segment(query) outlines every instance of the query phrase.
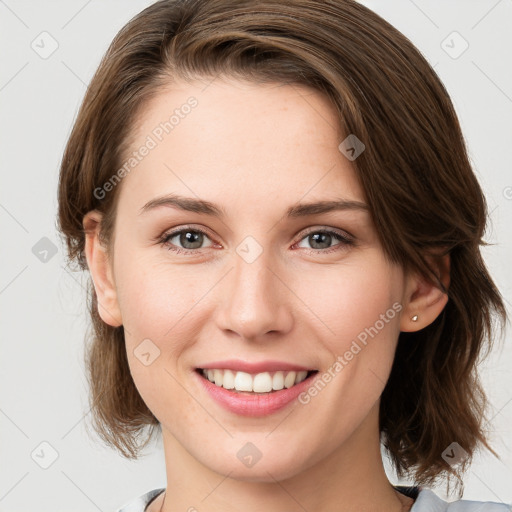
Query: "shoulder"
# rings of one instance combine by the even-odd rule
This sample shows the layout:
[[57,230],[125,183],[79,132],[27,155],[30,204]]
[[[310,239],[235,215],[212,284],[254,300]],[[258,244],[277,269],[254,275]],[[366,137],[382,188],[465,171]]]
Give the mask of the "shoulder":
[[151,502],[166,489],[164,488],[157,489],[151,490],[136,498],[127,503],[117,510],[116,512],[143,512],[149,504]]
[[447,502],[440,498],[431,490],[423,487],[419,492],[410,512],[512,512],[512,506],[508,504],[488,501],[457,500],[452,502]]
[[[512,506],[504,503],[475,501],[469,500],[457,500],[453,502],[447,502],[440,498],[431,490],[423,487],[419,491],[410,512],[512,512]],[[125,504],[115,512],[144,512],[146,506],[165,490],[165,488],[160,488],[149,491]]]

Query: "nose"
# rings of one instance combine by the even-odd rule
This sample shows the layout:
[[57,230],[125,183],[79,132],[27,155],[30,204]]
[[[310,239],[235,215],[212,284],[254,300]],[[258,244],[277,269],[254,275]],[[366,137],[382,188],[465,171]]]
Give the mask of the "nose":
[[276,265],[276,261],[264,251],[252,263],[235,253],[234,258],[234,267],[224,279],[220,291],[223,297],[216,314],[218,327],[231,336],[237,335],[242,339],[255,342],[267,340],[272,333],[272,339],[279,335],[284,335],[292,329],[293,319],[292,313],[293,295],[282,266]]

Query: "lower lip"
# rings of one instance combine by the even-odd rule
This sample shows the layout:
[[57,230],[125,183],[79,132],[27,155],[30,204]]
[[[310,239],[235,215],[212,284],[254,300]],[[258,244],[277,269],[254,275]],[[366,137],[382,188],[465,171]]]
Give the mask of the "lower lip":
[[196,371],[195,373],[210,396],[226,409],[239,415],[246,416],[259,417],[268,415],[282,409],[293,401],[299,394],[307,389],[311,384],[318,372],[312,374],[303,381],[289,388],[285,388],[281,390],[267,393],[256,394],[252,394],[241,392],[235,392],[216,385],[211,382]]

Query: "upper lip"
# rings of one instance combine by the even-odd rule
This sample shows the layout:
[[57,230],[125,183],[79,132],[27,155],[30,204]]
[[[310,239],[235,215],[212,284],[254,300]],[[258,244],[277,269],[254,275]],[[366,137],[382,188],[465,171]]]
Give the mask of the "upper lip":
[[256,374],[266,372],[270,372],[282,370],[289,371],[309,371],[314,369],[299,365],[281,361],[271,360],[256,362],[250,362],[239,360],[225,360],[206,363],[197,367],[201,369],[227,369],[235,371],[240,371],[252,374]]

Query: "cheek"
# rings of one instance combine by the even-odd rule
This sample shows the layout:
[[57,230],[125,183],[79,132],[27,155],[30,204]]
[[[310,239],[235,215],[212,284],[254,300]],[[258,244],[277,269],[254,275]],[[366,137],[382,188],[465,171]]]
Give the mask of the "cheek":
[[[331,268],[302,280],[299,292],[311,310],[321,322],[317,330],[326,356],[327,366],[324,382],[335,382],[332,386],[328,384],[329,401],[338,403],[340,407],[353,407],[354,422],[360,421],[360,415],[370,408],[381,394],[392,366],[400,324],[402,274],[399,268],[390,266],[382,258],[380,253],[368,253],[368,258],[355,264],[340,265],[336,272]],[[317,392],[312,389],[312,396]]]
[[332,268],[301,281],[300,296],[309,298],[305,302],[319,320],[313,318],[322,347],[318,347],[318,353],[323,352],[325,365],[318,382],[309,388],[301,398],[301,403],[310,408],[312,428],[322,429],[326,425],[332,425],[332,443],[342,442],[364,419],[381,395],[391,369],[399,332],[401,304],[401,271],[386,264],[377,253],[374,257],[353,265],[340,265],[335,273]]
[[127,253],[119,256],[116,261],[116,280],[118,299],[123,321],[128,362],[133,380],[141,396],[152,412],[160,419],[164,414],[162,404],[173,404],[173,408],[180,409],[180,416],[184,414],[180,404],[187,402],[187,395],[175,379],[181,381],[183,376],[177,369],[181,362],[182,355],[194,338],[194,305],[198,303],[209,287],[207,277],[201,279],[197,271],[184,265],[174,269],[166,262],[156,262],[154,257]]
[[198,303],[206,291],[208,279],[191,266],[182,265],[174,268],[160,258],[156,259],[147,255],[140,255],[133,254],[118,257],[116,279],[119,304],[125,328],[135,337],[141,337],[153,339],[158,342],[170,337],[177,340],[181,339],[177,335],[186,323],[186,316],[194,305]]
[[323,339],[331,346],[333,353],[343,351],[348,343],[359,335],[377,324],[377,330],[382,332],[383,337],[394,338],[399,322],[398,304],[401,299],[401,275],[399,269],[390,266],[383,261],[379,254],[371,254],[364,262],[342,265],[335,269],[329,267],[310,275],[306,274],[298,281],[297,293],[307,305],[313,315],[323,323],[325,335]]

